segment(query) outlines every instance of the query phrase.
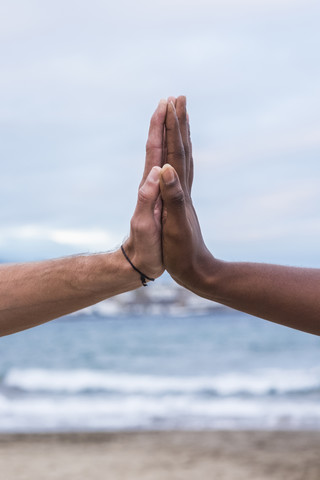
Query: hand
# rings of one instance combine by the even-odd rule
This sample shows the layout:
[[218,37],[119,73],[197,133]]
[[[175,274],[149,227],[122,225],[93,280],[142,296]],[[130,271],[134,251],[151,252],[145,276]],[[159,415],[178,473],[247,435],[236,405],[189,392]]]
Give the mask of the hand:
[[188,116],[186,110],[186,97],[178,97],[175,104],[169,100],[165,125],[166,129],[166,151],[167,163],[162,168],[160,181],[161,195],[163,203],[162,224],[162,242],[164,266],[176,282],[199,294],[204,296],[202,289],[210,272],[210,265],[214,260],[204,243],[196,213],[191,200],[191,191],[193,179],[193,167],[192,148]]
[[207,249],[203,240],[197,216],[192,204],[191,191],[193,176],[193,164],[189,125],[185,97],[181,97],[168,103],[166,122],[166,153],[167,163],[161,168],[160,187],[163,204],[162,223],[162,241],[164,266],[174,279],[180,284],[197,294],[237,310],[313,334],[320,335],[320,324],[319,320],[320,304],[319,292],[320,278],[320,269],[288,267],[276,265],[240,262],[225,262],[214,258]]
[[163,148],[164,128],[167,106],[166,100],[161,100],[151,119],[146,149],[146,157],[144,173],[138,192],[138,199],[135,211],[131,220],[130,236],[123,246],[132,263],[142,272],[150,278],[157,278],[163,273],[164,269],[162,259],[161,236],[161,220],[162,204],[160,193],[159,181],[161,168],[163,160]]

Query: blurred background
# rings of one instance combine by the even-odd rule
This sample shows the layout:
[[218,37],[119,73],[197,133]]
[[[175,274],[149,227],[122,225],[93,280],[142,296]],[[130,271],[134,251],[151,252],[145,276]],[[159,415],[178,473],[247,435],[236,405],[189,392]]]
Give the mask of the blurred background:
[[14,0],[0,4],[1,65],[0,80],[0,151],[2,168],[0,248],[3,260],[22,260],[111,248],[120,243],[128,231],[144,160],[144,149],[150,116],[162,96],[187,94],[191,121],[195,166],[194,199],[208,246],[221,258],[243,260],[250,259],[319,266],[319,177],[320,119],[319,4],[315,1],[231,1],[136,1],[48,2]]
[[[144,150],[150,117],[160,98],[172,95],[187,95],[194,151],[195,173],[193,196],[208,248],[219,258],[320,267],[320,121],[319,2],[310,0],[245,0],[105,1],[101,0],[49,2],[13,0],[0,2],[0,114],[1,202],[0,261],[27,261],[85,252],[104,251],[118,246],[128,233],[144,162]],[[0,431],[132,428],[320,428],[320,344],[317,338],[198,301],[172,286],[167,275],[145,293],[135,293],[45,326],[1,340],[0,393]]]

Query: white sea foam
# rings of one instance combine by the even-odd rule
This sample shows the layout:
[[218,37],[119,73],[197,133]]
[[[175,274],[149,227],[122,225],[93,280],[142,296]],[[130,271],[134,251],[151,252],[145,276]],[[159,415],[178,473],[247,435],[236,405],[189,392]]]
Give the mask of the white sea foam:
[[249,373],[237,372],[207,377],[177,377],[128,374],[117,374],[102,370],[74,370],[12,369],[5,375],[0,383],[0,432],[26,431],[105,430],[130,429],[147,429],[260,428],[320,428],[320,369],[313,368],[307,371],[299,370],[279,370],[265,369]]
[[86,429],[84,430],[160,428],[253,428],[298,428],[302,427],[315,428],[320,428],[320,405],[315,406],[313,402],[296,403],[285,400],[280,402],[273,400],[261,399],[249,400],[230,398],[226,399],[218,398],[211,400],[199,399],[195,401],[194,397],[187,396],[183,397],[169,396],[161,398],[149,398],[139,395],[127,397],[107,398],[76,396],[65,398],[47,398],[35,397],[27,399],[3,399],[0,403],[0,431],[37,431]]
[[319,339],[271,325],[260,324],[241,317],[221,318],[217,312],[215,319],[205,318],[201,321],[190,318],[184,321],[164,317],[159,321],[144,317],[105,321],[90,319],[79,323],[58,321],[21,334],[1,339],[0,414],[0,431],[62,431],[73,430],[247,428],[297,428],[320,429],[320,366]]
[[128,374],[118,374],[96,370],[76,370],[12,369],[7,373],[2,382],[2,388],[18,389],[27,392],[38,392],[76,394],[83,392],[113,392],[120,393],[125,395],[139,393],[147,395],[164,395],[172,393],[183,395],[189,394],[198,395],[208,394],[225,396],[242,394],[257,395],[295,393],[320,390],[320,369],[306,370],[280,370],[266,369],[248,373],[231,373],[209,377],[171,377]]

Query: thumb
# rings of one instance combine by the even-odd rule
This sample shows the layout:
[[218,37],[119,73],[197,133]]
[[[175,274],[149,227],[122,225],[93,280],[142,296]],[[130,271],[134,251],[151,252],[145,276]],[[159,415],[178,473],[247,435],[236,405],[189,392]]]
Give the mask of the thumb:
[[161,168],[155,165],[151,170],[142,186],[139,188],[138,195],[138,199],[136,209],[136,213],[142,214],[147,213],[153,212],[156,203],[159,196],[159,179]]
[[182,188],[180,182],[179,178],[174,168],[170,164],[165,164],[161,170],[160,185],[161,193],[163,204],[165,208],[173,213],[180,213],[184,210],[185,206],[185,196]]

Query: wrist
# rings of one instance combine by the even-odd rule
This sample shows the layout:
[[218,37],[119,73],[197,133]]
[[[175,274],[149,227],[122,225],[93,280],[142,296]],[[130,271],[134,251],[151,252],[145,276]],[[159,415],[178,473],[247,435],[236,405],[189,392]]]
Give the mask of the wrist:
[[141,282],[139,276],[132,268],[125,258],[120,248],[110,253],[103,254],[103,261],[101,264],[102,274],[99,276],[101,284],[108,285],[108,289],[110,292],[110,283],[112,277],[112,295],[120,294],[141,287]]
[[137,253],[130,239],[128,239],[125,243],[121,245],[120,250],[122,256],[127,266],[137,279],[139,279],[139,285],[147,286],[147,282],[153,282],[158,275],[154,274],[151,268],[147,268],[146,263],[142,261],[141,257]]
[[180,284],[194,293],[202,297],[215,301],[219,301],[221,285],[221,280],[223,277],[223,272],[226,266],[226,262],[219,260],[212,256],[210,252],[206,251],[204,254],[197,258],[187,275],[183,275],[180,279],[174,278]]
[[[162,262],[162,258],[161,245],[157,239],[153,244],[150,238],[149,240],[149,244],[144,246],[134,240],[135,236],[130,236],[123,244],[122,246],[125,252],[125,255],[121,252],[125,260],[133,271],[138,270],[135,275],[143,274],[147,282],[158,277],[163,273],[164,269]],[[135,248],[137,243],[138,243],[139,248]]]
[[223,287],[223,279],[225,275],[225,271],[227,267],[227,262],[217,259],[210,254],[210,258],[207,258],[200,275],[198,290],[198,294],[213,301],[220,302],[221,294]]

